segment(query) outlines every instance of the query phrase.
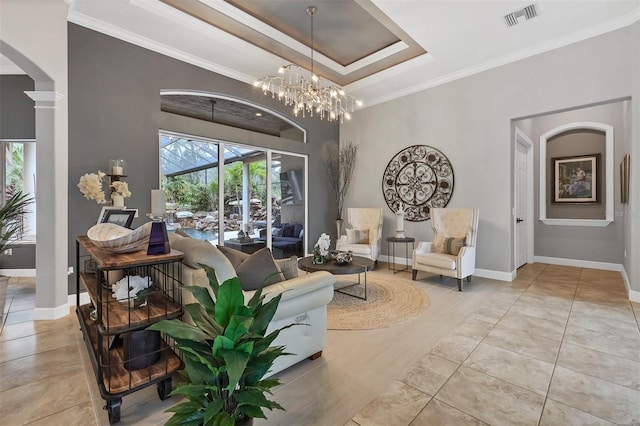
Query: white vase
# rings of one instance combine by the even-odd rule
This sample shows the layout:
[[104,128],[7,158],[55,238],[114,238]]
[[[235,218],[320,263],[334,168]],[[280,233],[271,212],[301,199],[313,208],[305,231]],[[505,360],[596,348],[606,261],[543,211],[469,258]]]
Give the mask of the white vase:
[[112,204],[113,206],[118,207],[124,207],[124,198],[122,195],[118,194],[112,194],[111,196]]
[[336,244],[337,246],[337,242],[340,238],[344,221],[343,219],[336,219],[336,227],[337,231]]

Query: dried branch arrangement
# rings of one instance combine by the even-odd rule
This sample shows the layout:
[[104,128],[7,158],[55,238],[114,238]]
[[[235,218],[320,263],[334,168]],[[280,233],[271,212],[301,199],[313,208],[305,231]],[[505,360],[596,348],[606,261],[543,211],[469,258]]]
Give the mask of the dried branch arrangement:
[[358,146],[351,141],[345,141],[338,145],[333,144],[324,146],[323,156],[327,167],[329,183],[334,193],[336,202],[337,212],[336,219],[342,219],[342,213],[344,205],[344,201],[352,178],[357,158]]

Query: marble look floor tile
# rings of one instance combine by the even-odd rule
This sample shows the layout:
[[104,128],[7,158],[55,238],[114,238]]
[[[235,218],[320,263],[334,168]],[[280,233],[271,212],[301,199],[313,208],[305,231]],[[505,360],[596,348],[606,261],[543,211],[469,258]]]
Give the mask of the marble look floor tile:
[[580,292],[576,294],[574,301],[583,302],[595,304],[604,306],[609,307],[614,307],[625,308],[629,306],[628,296],[619,296],[598,294],[593,292]]
[[76,370],[81,361],[77,345],[67,346],[1,363],[0,364],[0,392],[48,377]]
[[640,362],[589,349],[569,343],[563,342],[557,362],[557,365],[583,374],[592,376],[640,391]]
[[34,313],[33,309],[19,311],[15,311],[11,308],[6,317],[5,322],[5,326],[15,324],[31,321],[33,321],[33,313]]
[[471,320],[479,320],[494,325],[504,316],[508,309],[501,309],[493,307],[483,307],[479,309],[473,314],[468,318]]
[[630,304],[623,306],[618,306],[616,307],[582,301],[574,301],[572,308],[572,312],[580,312],[596,317],[630,322],[633,324],[637,324],[635,316]]
[[637,325],[631,322],[597,316],[589,312],[573,310],[569,318],[568,326],[577,326],[591,330],[598,331],[605,331],[625,337],[633,338],[634,336],[640,338],[640,331]]
[[401,381],[431,396],[435,395],[442,386],[460,365],[454,362],[436,355],[428,354],[417,362],[404,376]]
[[555,370],[549,391],[548,398],[606,420],[620,424],[632,424],[640,421],[640,391],[635,390],[593,377],[586,375],[558,366]]
[[504,381],[463,366],[459,368],[436,395],[435,399],[439,400],[480,420],[495,426],[502,425],[536,425],[542,411],[544,400],[542,396]]
[[41,426],[64,425],[77,425],[90,426],[98,424],[92,405],[90,401],[86,401],[75,406],[68,408],[56,413],[30,423],[29,426]]
[[408,425],[427,404],[431,397],[397,380],[390,386],[388,390],[372,401],[359,412],[353,419],[357,423],[362,426],[377,425],[385,426],[392,425]]
[[565,325],[566,325],[565,321],[551,318],[551,319],[538,318],[510,310],[498,323],[497,326],[499,326],[516,330],[526,330],[531,334],[546,337],[560,341],[564,333]]
[[360,426],[357,423],[352,420],[350,420],[343,426]]
[[445,425],[468,426],[482,426],[487,424],[454,408],[438,400],[432,399],[411,424],[411,426],[440,426]]
[[68,373],[58,376],[53,376],[5,391],[0,394],[0,417],[3,423],[8,425],[25,424],[59,412],[65,409],[75,406],[80,403],[90,401],[89,392],[83,370],[79,368],[74,372]]
[[575,293],[575,287],[566,285],[563,287],[558,287],[557,283],[553,282],[545,282],[535,281],[525,292],[525,294],[534,295],[540,295],[552,297],[569,301],[573,300]]
[[479,344],[479,340],[472,339],[462,336],[446,336],[437,343],[431,351],[431,353],[461,364],[475,348]]
[[469,318],[461,325],[452,330],[449,335],[466,337],[471,339],[480,341],[487,335],[492,328],[493,328],[494,324],[477,319],[473,319]]
[[57,333],[44,333],[0,342],[0,363],[15,359],[62,347],[76,344],[73,328]]
[[0,342],[43,333],[53,333],[67,330],[74,327],[78,329],[77,320],[74,322],[71,321],[72,315],[68,315],[60,319],[49,321],[33,321],[5,326],[2,333],[0,336]]
[[487,335],[483,341],[485,343],[518,353],[525,356],[550,363],[555,363],[560,347],[561,341],[529,333],[528,331],[510,329],[498,325]]
[[593,416],[589,414],[553,400],[549,399],[546,400],[539,426],[556,426],[560,425],[567,426],[582,426],[586,425],[599,426],[615,426],[615,424],[600,418]]
[[529,296],[522,296],[512,307],[509,312],[516,312],[520,314],[547,320],[552,320],[564,326],[569,315],[571,307],[571,304],[564,303],[561,307],[560,303],[554,304],[550,299],[545,303],[538,298]]
[[605,331],[600,331],[590,330],[574,325],[569,325],[566,330],[564,342],[570,343],[590,349],[633,360],[640,361],[640,338],[634,336],[631,338],[624,337]]
[[494,377],[537,393],[542,396],[546,395],[553,371],[554,364],[527,357],[514,352],[484,343],[481,343],[464,362],[463,366],[477,370]]

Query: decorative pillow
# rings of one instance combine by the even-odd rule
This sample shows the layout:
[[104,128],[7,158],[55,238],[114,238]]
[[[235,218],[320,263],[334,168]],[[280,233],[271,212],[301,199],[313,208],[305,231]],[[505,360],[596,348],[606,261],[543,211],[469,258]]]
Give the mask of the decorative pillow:
[[293,237],[300,238],[301,238],[301,235],[300,235],[303,229],[303,225],[298,223],[296,223],[295,225],[294,223],[293,236]]
[[465,244],[467,238],[458,238],[448,237],[442,234],[436,234],[433,242],[433,246],[436,252],[449,254],[457,256],[462,248]]
[[236,270],[240,265],[244,261],[251,255],[238,250],[224,246],[217,246],[220,252],[226,256]]
[[269,248],[266,247],[257,251],[252,254],[237,267],[236,272],[243,290],[248,291],[260,288],[283,281],[283,275],[276,264]]
[[285,237],[293,237],[294,235],[294,226],[290,224],[286,223],[284,224],[282,224],[282,236]]
[[369,244],[369,230],[362,230],[346,229],[347,235],[347,244]]
[[287,280],[298,277],[298,265],[297,256],[294,255],[287,259],[275,259],[276,264],[284,275],[284,279]]
[[277,228],[273,227],[272,230],[272,236],[282,236],[282,228]]
[[212,267],[215,271],[217,279],[221,283],[228,279],[236,276],[234,268],[230,261],[227,259],[217,247],[206,241],[189,238],[180,238],[171,243],[171,247],[184,253],[183,263],[194,268],[199,268],[201,263],[202,264]]

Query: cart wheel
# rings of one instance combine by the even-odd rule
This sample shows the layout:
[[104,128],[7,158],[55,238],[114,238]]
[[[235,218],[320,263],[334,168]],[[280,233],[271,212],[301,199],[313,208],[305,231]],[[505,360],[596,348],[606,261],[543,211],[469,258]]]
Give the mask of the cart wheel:
[[157,387],[157,389],[160,400],[164,401],[170,397],[170,394],[172,390],[172,380],[173,379],[169,378],[158,382]]
[[109,423],[112,425],[118,423],[120,420],[120,408],[122,400],[120,397],[116,399],[108,400],[105,407],[108,413]]

